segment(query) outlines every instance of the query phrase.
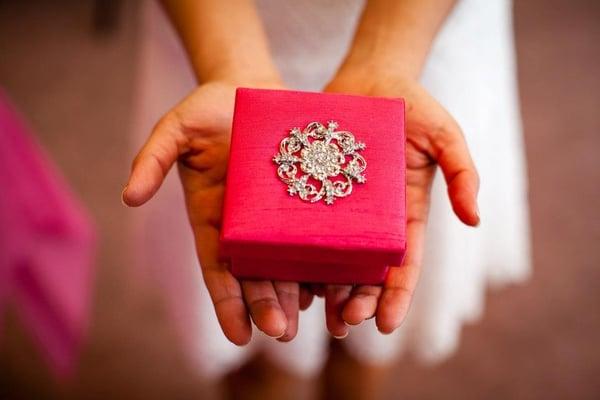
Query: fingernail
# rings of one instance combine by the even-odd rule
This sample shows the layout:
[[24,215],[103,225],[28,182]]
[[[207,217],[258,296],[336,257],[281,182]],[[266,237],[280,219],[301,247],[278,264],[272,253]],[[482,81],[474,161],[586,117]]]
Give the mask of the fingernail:
[[126,190],[127,192],[128,185],[125,185],[122,191],[121,196],[121,202],[123,206],[128,207],[130,206],[124,201],[124,197]]
[[284,331],[284,332],[277,336],[273,336],[267,335],[275,339],[279,339],[283,337],[286,333],[286,331]]
[[476,211],[477,223],[476,221],[475,227],[478,227],[480,225],[481,221],[480,213],[478,205],[476,205]]
[[343,339],[347,337],[349,333],[349,331],[346,331],[345,334],[339,336],[333,335],[332,334],[333,338],[340,340]]

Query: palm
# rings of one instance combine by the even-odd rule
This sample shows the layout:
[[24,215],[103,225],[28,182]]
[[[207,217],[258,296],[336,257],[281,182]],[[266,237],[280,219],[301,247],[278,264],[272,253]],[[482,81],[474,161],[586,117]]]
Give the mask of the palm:
[[177,160],[189,217],[195,237],[196,246],[205,282],[212,298],[219,321],[226,336],[235,344],[245,344],[250,340],[251,334],[250,316],[259,329],[271,336],[290,341],[295,336],[297,328],[299,287],[297,283],[258,281],[239,281],[231,275],[226,265],[218,260],[218,243],[224,185],[229,148],[230,131],[235,92],[235,86],[216,82],[199,87],[165,116],[156,126],[152,135],[134,162],[131,177],[124,198],[127,203],[134,206],[142,204],[154,194],[173,163]]
[[406,151],[407,173],[407,225],[408,249],[403,265],[391,269],[383,287],[371,286],[329,286],[326,292],[327,321],[329,330],[335,335],[342,335],[348,330],[344,323],[357,324],[375,315],[378,328],[385,333],[389,333],[399,326],[406,314],[417,282],[422,259],[426,225],[430,200],[430,189],[437,164],[441,166],[447,181],[449,195],[456,214],[467,225],[476,225],[479,220],[475,198],[478,187],[478,178],[458,126],[451,116],[416,81],[398,79],[374,82],[372,78],[341,77],[329,84],[325,90],[373,96],[390,97],[403,97],[406,102],[406,128],[407,144]]

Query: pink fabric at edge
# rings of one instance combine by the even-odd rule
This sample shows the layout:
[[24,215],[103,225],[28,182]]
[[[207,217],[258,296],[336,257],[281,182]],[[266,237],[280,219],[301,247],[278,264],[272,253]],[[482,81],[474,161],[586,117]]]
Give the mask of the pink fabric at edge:
[[12,108],[4,94],[0,92],[0,323],[7,304],[14,305],[19,318],[46,355],[57,375],[65,375],[72,371],[88,323],[92,273],[95,244],[95,233],[90,219],[85,211],[71,193],[67,185],[51,162],[33,140],[26,127]]

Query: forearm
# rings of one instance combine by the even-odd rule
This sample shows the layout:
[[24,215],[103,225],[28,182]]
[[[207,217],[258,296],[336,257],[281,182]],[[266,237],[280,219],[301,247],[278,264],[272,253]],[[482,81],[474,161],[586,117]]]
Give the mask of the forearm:
[[264,31],[252,0],[162,0],[163,5],[183,42],[198,80],[202,82],[221,79],[233,80],[240,83],[279,80],[279,76],[272,61]]
[[366,5],[361,18],[350,50],[343,64],[342,69],[359,65],[376,73],[383,71],[393,71],[415,78],[419,76],[434,38],[454,5],[455,0],[369,0]]

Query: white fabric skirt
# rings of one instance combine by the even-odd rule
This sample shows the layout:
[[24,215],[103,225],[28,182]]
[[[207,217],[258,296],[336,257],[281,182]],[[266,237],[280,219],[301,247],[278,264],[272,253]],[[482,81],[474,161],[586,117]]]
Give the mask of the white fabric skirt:
[[[529,237],[525,161],[518,102],[512,23],[512,3],[507,0],[463,0],[458,3],[436,40],[422,76],[422,83],[455,117],[463,129],[481,177],[479,201],[482,223],[478,229],[464,227],[452,213],[442,176],[435,179],[424,264],[412,307],[404,324],[392,335],[380,335],[371,319],[353,329],[343,342],[350,353],[364,362],[382,363],[409,353],[425,362],[437,362],[450,356],[457,347],[462,325],[479,317],[483,309],[486,288],[525,280],[530,274]],[[264,351],[275,362],[293,372],[308,375],[318,372],[325,361],[329,337],[325,327],[322,301],[318,300],[301,317],[298,337],[290,343],[279,343],[256,332],[249,346],[241,348],[229,343],[221,332],[198,265],[177,174],[173,171],[155,198],[138,211],[136,225],[136,258],[140,271],[146,271],[160,287],[191,361],[197,365],[200,373],[208,377],[218,377],[241,364],[256,351]],[[315,0],[297,1],[259,0],[258,4],[276,61],[289,87],[304,90],[319,90],[332,76],[349,46],[362,6],[362,0]],[[133,122],[133,150],[141,146],[156,121],[194,87],[195,83],[182,49],[160,8],[152,0],[144,3],[136,112]]]

